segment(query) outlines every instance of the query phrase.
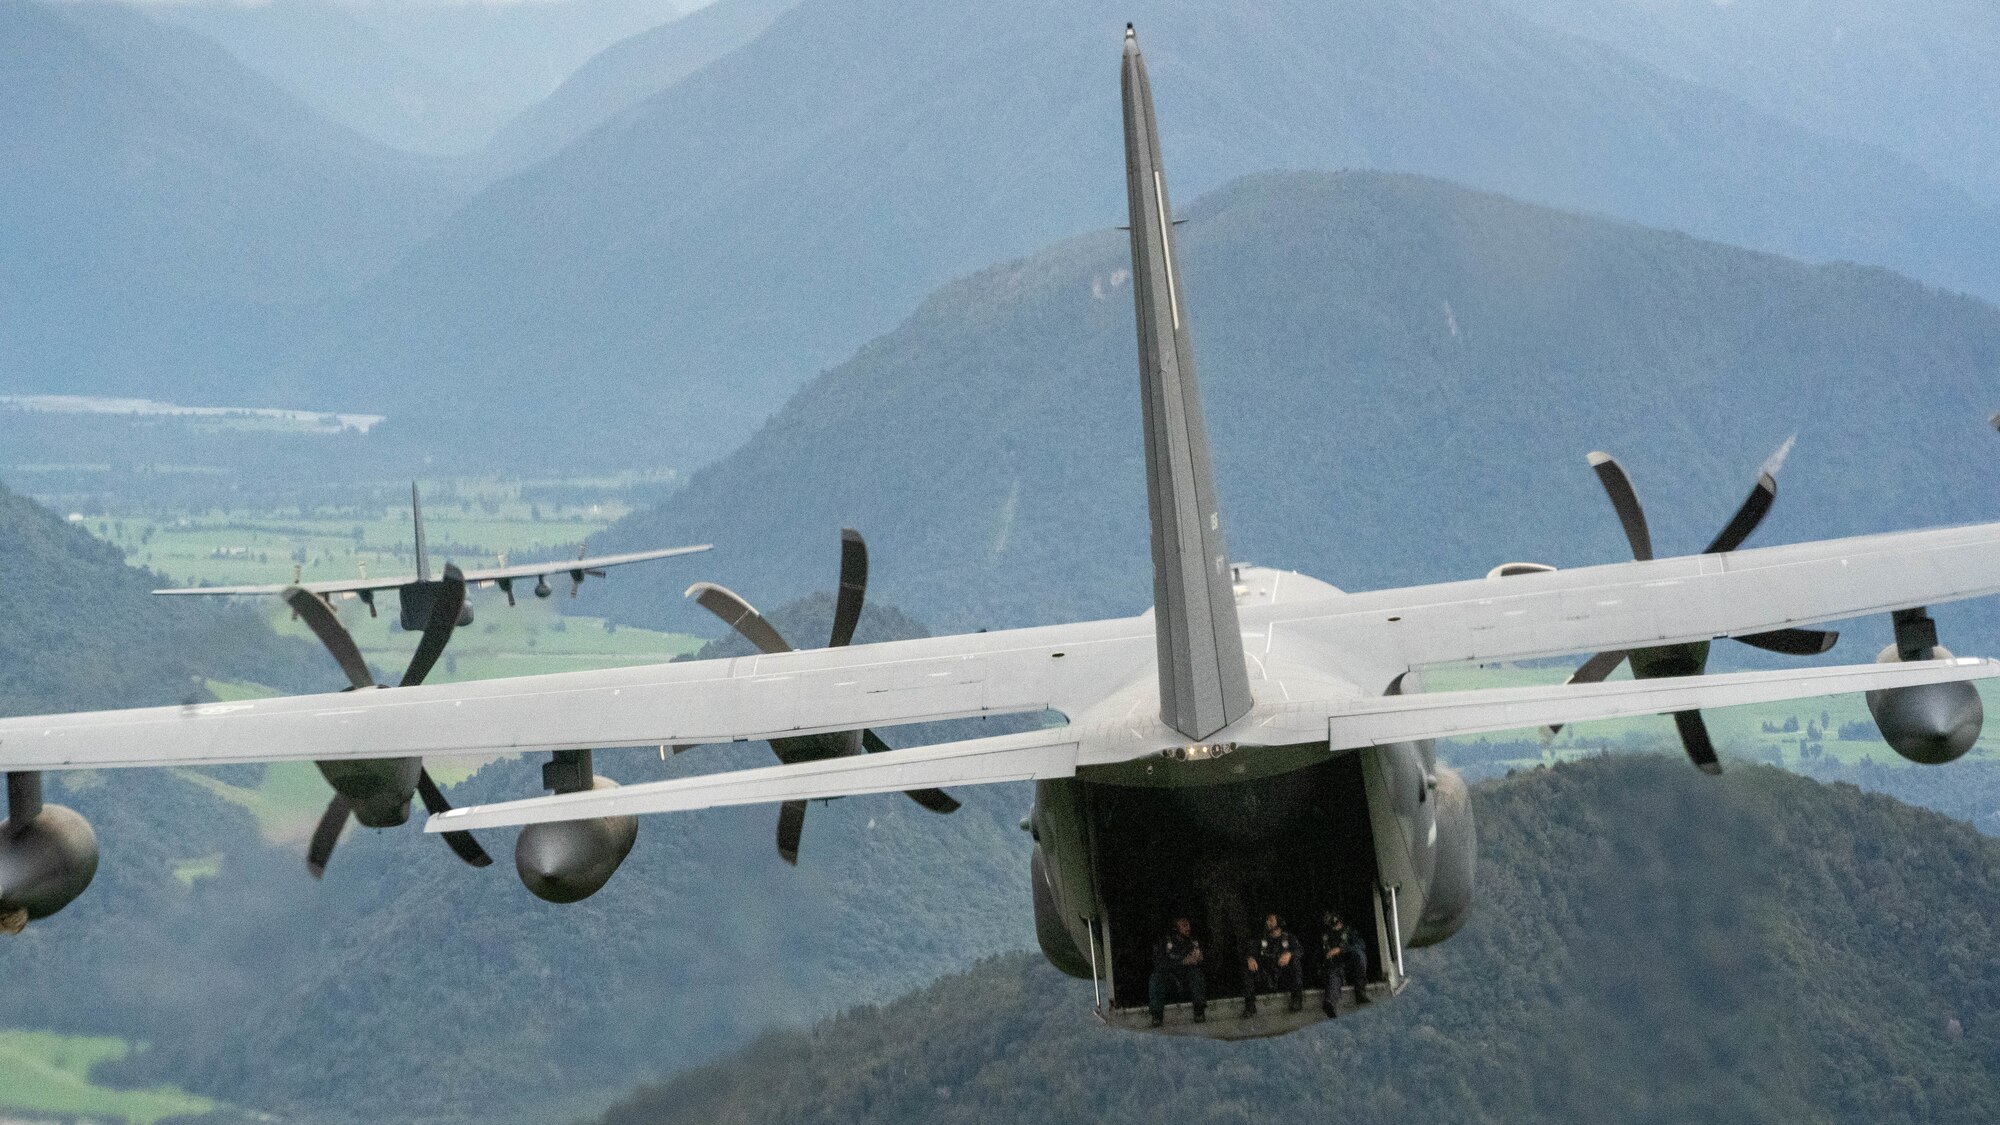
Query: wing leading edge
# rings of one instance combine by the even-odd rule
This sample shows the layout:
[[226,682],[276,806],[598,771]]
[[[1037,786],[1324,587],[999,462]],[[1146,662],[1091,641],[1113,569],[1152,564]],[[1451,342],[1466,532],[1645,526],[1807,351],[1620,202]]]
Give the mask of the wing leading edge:
[[[711,544],[693,545],[575,559],[555,559],[542,562],[466,570],[462,576],[469,585],[499,580],[564,574],[574,570],[590,571],[712,550]],[[325,595],[393,590],[424,580],[414,574],[395,577],[256,585],[172,588],[151,590],[154,595],[238,596],[280,595],[295,585],[312,593]]]
[[[1109,766],[1156,756],[1180,743],[1169,731],[1142,738],[1125,729],[1096,731],[1065,728],[886,752],[876,755],[727,772],[588,792],[461,808],[429,818],[427,832],[461,831],[550,821],[840,797],[927,787],[955,787],[1067,777],[1093,766]],[[1380,697],[1342,705],[1327,714],[1329,752],[1365,746],[1537,726],[1773,702],[1805,697],[2000,677],[2000,661],[1960,659],[1786,671],[1721,674],[1683,680],[1564,685]],[[1235,753],[1255,754],[1258,747],[1243,747]]]

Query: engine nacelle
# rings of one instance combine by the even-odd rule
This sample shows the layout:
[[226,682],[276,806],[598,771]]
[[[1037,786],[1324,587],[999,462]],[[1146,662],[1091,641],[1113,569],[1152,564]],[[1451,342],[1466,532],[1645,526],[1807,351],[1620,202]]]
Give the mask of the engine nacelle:
[[349,803],[355,819],[365,827],[376,828],[394,827],[407,822],[423,766],[420,757],[323,761],[315,763],[323,776]]
[[[1978,740],[1983,727],[1983,702],[1973,683],[1961,681],[1866,692],[1866,703],[1886,743],[1901,756],[1917,764],[1940,765],[1959,759]],[[1891,645],[1878,656],[1878,662],[1898,662],[1898,647]],[[1951,654],[1940,646],[1931,650],[1933,658],[1949,658]]]
[[1445,767],[1435,768],[1436,785],[1432,795],[1437,833],[1434,867],[1423,911],[1409,946],[1420,947],[1440,943],[1459,931],[1470,917],[1474,899],[1477,850],[1475,820],[1466,783],[1457,772]]
[[[1866,702],[1885,741],[1900,755],[1918,764],[1944,764],[1960,758],[1977,740],[1983,725],[1983,703],[1971,682],[1958,682],[1867,692]],[[1953,655],[1939,644],[1937,626],[1924,607],[1898,609],[1892,616],[1896,641],[1877,656],[1878,663],[1947,659]]]
[[[608,882],[634,846],[638,824],[633,815],[531,824],[523,828],[517,840],[514,859],[521,882],[537,897],[553,903],[573,903],[592,896]],[[615,788],[616,783],[600,776],[593,778],[593,789]]]
[[24,914],[29,921],[53,915],[81,895],[92,882],[100,859],[94,830],[85,818],[67,807],[43,804],[35,815],[17,828],[12,819],[0,823],[0,920]]
[[1060,916],[1056,897],[1047,872],[1046,861],[1038,844],[1031,854],[1031,877],[1033,912],[1038,943],[1046,959],[1059,970],[1077,979],[1090,979],[1092,975],[1090,963],[1086,955],[1081,951]]

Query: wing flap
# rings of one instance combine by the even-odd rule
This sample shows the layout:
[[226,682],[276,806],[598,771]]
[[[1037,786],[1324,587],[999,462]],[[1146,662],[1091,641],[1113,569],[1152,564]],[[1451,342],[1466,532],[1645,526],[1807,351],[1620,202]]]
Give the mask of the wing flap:
[[1825,667],[1800,670],[1715,674],[1695,677],[1387,696],[1345,708],[1328,720],[1331,744],[1345,748],[1675,712],[1767,703],[1796,699],[2000,676],[2000,661],[1977,659],[1948,660]]
[[426,832],[446,832],[582,818],[667,812],[946,787],[957,787],[1073,776],[1080,746],[1073,731],[1058,729],[790,765],[783,765],[455,809],[430,817]]

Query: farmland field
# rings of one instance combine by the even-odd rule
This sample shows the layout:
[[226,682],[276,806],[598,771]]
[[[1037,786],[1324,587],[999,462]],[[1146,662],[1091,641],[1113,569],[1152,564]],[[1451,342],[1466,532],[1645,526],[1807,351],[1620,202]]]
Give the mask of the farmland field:
[[164,1118],[212,1113],[219,1103],[167,1086],[139,1090],[111,1089],[93,1084],[89,1070],[100,1062],[122,1058],[132,1049],[125,1040],[109,1037],[63,1035],[40,1031],[0,1030],[0,1114],[9,1111],[57,1115],[64,1120],[123,1120],[132,1125],[150,1125]]

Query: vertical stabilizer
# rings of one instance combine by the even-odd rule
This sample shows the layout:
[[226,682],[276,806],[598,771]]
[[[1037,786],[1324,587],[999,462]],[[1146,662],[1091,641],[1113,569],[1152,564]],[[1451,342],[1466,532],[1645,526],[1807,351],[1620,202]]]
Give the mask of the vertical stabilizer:
[[414,548],[416,571],[416,576],[419,581],[430,581],[430,575],[424,526],[422,518],[417,483],[412,481],[412,511],[414,531]]
[[1176,270],[1171,211],[1164,182],[1150,86],[1134,32],[1128,24],[1121,63],[1132,260],[1144,424],[1162,720],[1191,739],[1203,739],[1247,713],[1252,702],[1207,437]]

